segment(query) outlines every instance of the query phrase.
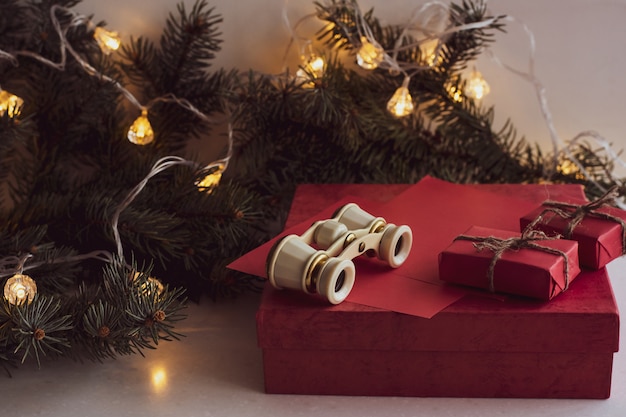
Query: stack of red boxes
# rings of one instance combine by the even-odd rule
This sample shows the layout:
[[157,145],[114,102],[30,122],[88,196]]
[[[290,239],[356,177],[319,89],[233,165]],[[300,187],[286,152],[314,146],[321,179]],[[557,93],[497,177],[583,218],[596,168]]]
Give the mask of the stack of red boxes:
[[[613,354],[618,350],[619,313],[605,268],[578,268],[576,254],[569,247],[557,248],[569,256],[554,265],[544,287],[529,280],[526,287],[543,290],[541,299],[464,287],[440,281],[440,256],[458,236],[486,232],[470,228],[475,225],[499,230],[519,230],[519,220],[547,199],[583,200],[581,187],[571,185],[457,185],[427,177],[415,185],[303,185],[297,189],[286,228],[291,232],[310,224],[324,209],[332,211],[341,200],[362,199],[373,202],[371,212],[397,224],[409,224],[414,231],[412,253],[403,266],[389,273],[365,259],[356,263],[357,274],[354,288],[346,302],[332,306],[318,298],[296,291],[275,289],[267,284],[257,315],[258,339],[262,352],[267,393],[402,396],[566,398],[608,398],[610,394]],[[267,248],[255,252],[232,264],[233,268],[262,275],[263,263]],[[535,273],[509,265],[497,275],[521,280]],[[566,284],[561,271],[568,260],[570,278]],[[466,276],[472,275],[472,265],[465,265],[462,270]]]

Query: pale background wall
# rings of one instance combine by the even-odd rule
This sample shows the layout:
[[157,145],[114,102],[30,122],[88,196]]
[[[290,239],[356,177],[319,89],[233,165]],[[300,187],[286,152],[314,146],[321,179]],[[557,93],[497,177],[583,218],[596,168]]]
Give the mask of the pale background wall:
[[[626,118],[623,101],[626,96],[626,79],[624,72],[626,61],[626,0],[492,0],[487,3],[492,15],[506,14],[526,24],[536,37],[536,74],[544,85],[557,132],[564,141],[585,130],[595,130],[612,143],[615,150],[626,148]],[[292,23],[314,11],[313,1],[309,0],[210,0],[209,4],[225,19],[221,27],[224,41],[223,48],[214,65],[227,68],[254,69],[266,72],[279,72],[283,66],[283,56],[291,34],[281,17],[285,10]],[[551,150],[549,133],[532,86],[498,65],[487,56],[482,56],[477,64],[493,89],[485,102],[495,105],[497,122],[510,117],[518,129],[529,141],[538,143],[547,151]],[[105,20],[109,29],[119,31],[124,38],[143,35],[156,39],[169,12],[176,12],[177,0],[83,0],[77,9],[85,14],[93,14],[96,21]],[[520,23],[509,23],[507,33],[498,35],[492,50],[501,61],[524,71],[528,68],[529,42]],[[425,2],[413,0],[361,0],[359,4],[364,11],[373,6],[378,17],[389,23],[403,24],[410,14]],[[189,10],[194,0],[184,0]]]

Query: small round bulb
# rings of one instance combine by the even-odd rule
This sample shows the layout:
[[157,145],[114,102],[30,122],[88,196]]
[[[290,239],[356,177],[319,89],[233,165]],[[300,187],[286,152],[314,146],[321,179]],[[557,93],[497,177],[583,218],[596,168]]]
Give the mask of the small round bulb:
[[363,68],[368,70],[372,70],[377,68],[384,59],[384,51],[381,47],[376,44],[372,43],[365,37],[361,37],[361,46],[358,51],[356,57],[358,65]]
[[96,27],[94,34],[94,38],[98,44],[104,54],[109,54],[115,51],[119,48],[121,44],[121,40],[117,32],[112,32],[105,29],[101,27]]
[[476,100],[480,100],[490,92],[490,88],[488,84],[485,80],[480,72],[476,70],[474,70],[466,84],[464,92],[466,96]]
[[[147,295],[151,295],[154,293],[158,295],[162,295],[165,290],[165,286],[163,285],[161,281],[154,277],[149,276],[146,281],[139,286],[139,290],[142,294]],[[133,275],[133,280],[137,281],[142,273],[135,271]]]
[[143,109],[141,114],[133,123],[129,129],[127,136],[128,140],[133,143],[139,145],[146,145],[150,143],[154,140],[154,133],[147,116],[147,110]]
[[307,69],[308,69],[318,78],[322,76],[324,72],[325,67],[325,63],[322,57],[314,56],[308,61],[307,65]]
[[413,112],[414,108],[414,104],[410,93],[408,88],[409,78],[406,78],[402,85],[396,90],[391,98],[387,104],[387,110],[395,117],[400,118],[405,117],[409,115]]
[[17,274],[7,280],[4,287],[4,298],[11,304],[16,305],[20,305],[25,302],[29,304],[32,302],[37,291],[37,287],[35,281],[29,276],[21,274]]
[[420,43],[419,48],[420,46],[420,51],[423,63],[429,66],[433,66],[437,63],[438,59],[437,50],[439,46],[439,39],[431,39]]
[[213,189],[219,185],[222,175],[225,170],[225,164],[219,164],[219,166],[212,172],[207,175],[200,181],[196,182],[196,186],[197,186],[199,190],[206,192],[209,194],[212,193]]
[[324,59],[320,57],[315,55],[311,55],[304,65],[296,72],[296,79],[304,84],[302,84],[302,88],[315,88],[315,80],[322,77],[324,75],[325,65],[326,65]]

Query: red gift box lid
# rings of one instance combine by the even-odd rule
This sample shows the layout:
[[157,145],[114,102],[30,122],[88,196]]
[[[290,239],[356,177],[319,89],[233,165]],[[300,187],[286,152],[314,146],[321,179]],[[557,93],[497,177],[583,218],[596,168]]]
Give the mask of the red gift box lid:
[[[464,297],[429,319],[347,302],[332,307],[320,299],[296,292],[275,290],[267,284],[257,314],[258,343],[262,348],[315,350],[320,349],[343,350],[464,351],[537,352],[616,352],[619,345],[619,314],[606,270],[582,272],[569,290],[550,302],[544,302],[514,297],[496,297],[479,293]],[[296,192],[286,227],[308,219],[321,209],[348,195],[386,202],[407,189],[411,185],[301,185]],[[468,185],[468,186],[524,198],[540,204],[545,198],[546,188],[552,197],[581,196],[581,187],[576,185]]]

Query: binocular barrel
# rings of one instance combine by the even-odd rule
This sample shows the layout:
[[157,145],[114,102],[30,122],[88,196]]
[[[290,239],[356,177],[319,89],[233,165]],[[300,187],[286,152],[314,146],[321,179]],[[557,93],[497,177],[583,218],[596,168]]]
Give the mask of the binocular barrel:
[[319,294],[333,304],[337,304],[343,301],[351,291],[355,278],[355,270],[354,263],[350,260],[332,258],[322,250],[317,250],[307,244],[296,235],[289,235],[280,240],[272,250],[268,259],[268,277],[273,286],[280,289],[285,288],[300,290],[310,294]]

